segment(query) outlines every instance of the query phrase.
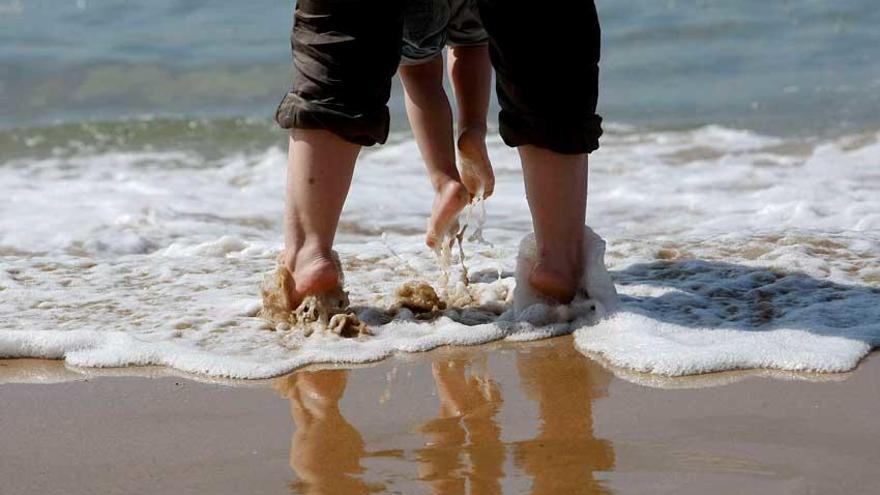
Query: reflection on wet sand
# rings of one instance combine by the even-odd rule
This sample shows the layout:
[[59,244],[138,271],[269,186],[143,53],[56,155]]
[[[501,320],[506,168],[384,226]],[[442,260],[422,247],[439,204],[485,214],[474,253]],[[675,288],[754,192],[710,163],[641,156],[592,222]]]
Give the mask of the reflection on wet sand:
[[381,487],[371,487],[358,477],[364,470],[360,463],[366,452],[361,435],[342,415],[339,408],[339,401],[343,396],[347,382],[348,370],[328,370],[316,372],[291,374],[276,381],[275,388],[281,395],[290,399],[292,418],[296,427],[291,442],[290,466],[300,479],[290,487],[297,493],[311,494],[364,494],[381,491]]
[[429,483],[434,494],[466,494],[466,486],[470,481],[471,493],[491,495],[501,493],[500,481],[505,455],[505,448],[500,439],[501,430],[494,419],[502,403],[500,387],[484,373],[475,374],[472,360],[458,359],[434,362],[432,369],[439,401],[439,412],[437,418],[422,425],[417,431],[431,438],[424,447],[418,450],[419,479]]
[[[439,405],[437,417],[420,425],[414,433],[424,440],[424,446],[399,456],[415,460],[411,472],[400,473],[400,478],[425,483],[434,494],[467,494],[491,495],[507,492],[505,474],[512,479],[523,474],[531,477],[531,495],[609,493],[594,473],[614,469],[614,452],[610,441],[595,438],[593,431],[592,406],[594,399],[605,396],[610,375],[566,346],[535,347],[529,351],[516,353],[520,385],[527,397],[537,403],[538,416],[537,435],[532,439],[504,442],[498,414],[502,405],[502,389],[515,385],[497,383],[490,375],[486,353],[470,353],[465,357],[436,360],[431,364]],[[363,494],[386,490],[385,486],[367,484],[361,477],[365,470],[361,463],[368,453],[361,435],[342,415],[338,404],[344,393],[349,372],[342,369],[296,373],[276,381],[276,389],[291,401],[291,412],[296,429],[291,444],[290,465],[300,480],[291,486],[295,492],[310,494]],[[517,472],[505,473],[505,462],[509,457]],[[573,353],[569,357],[558,353]]]
[[573,349],[544,348],[532,353],[518,353],[518,367],[521,384],[528,397],[538,403],[541,421],[538,435],[534,439],[515,443],[513,451],[515,463],[533,477],[531,494],[536,495],[561,494],[598,494],[610,492],[593,476],[596,471],[608,471],[614,468],[614,452],[610,441],[595,438],[593,430],[592,400],[606,395],[610,377],[608,373],[598,371],[598,366],[589,361],[571,356],[547,360],[547,353],[575,353]]

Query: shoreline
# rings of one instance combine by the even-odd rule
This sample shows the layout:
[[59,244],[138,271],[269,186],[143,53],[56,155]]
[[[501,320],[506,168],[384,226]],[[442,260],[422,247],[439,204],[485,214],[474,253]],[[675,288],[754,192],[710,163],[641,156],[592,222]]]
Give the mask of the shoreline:
[[676,379],[675,387],[620,378],[573,348],[570,336],[533,342],[436,349],[427,353],[409,354],[354,368],[303,369],[276,379],[230,383],[196,381],[156,368],[102,370],[85,374],[66,369],[61,361],[0,360],[0,400],[4,406],[0,443],[14,447],[0,450],[0,473],[5,493],[179,493],[189,491],[219,493],[368,493],[373,489],[406,493],[448,493],[469,485],[483,493],[685,493],[860,493],[874,486],[873,468],[880,459],[873,439],[880,435],[880,423],[873,417],[880,404],[880,353],[872,353],[855,372],[817,382],[726,372],[709,382]]
[[[572,341],[571,334],[530,341],[493,341],[483,344],[459,346],[442,346],[426,351],[409,353],[401,352],[375,361],[360,363],[319,363],[306,365],[293,371],[269,378],[239,379],[197,374],[162,366],[80,367],[67,365],[64,359],[24,358],[0,358],[0,386],[7,384],[42,384],[84,381],[101,378],[177,378],[199,383],[232,387],[270,387],[272,382],[295,373],[331,370],[357,370],[404,362],[418,362],[425,359],[432,360],[444,355],[495,350],[510,350],[522,345],[556,345],[560,341]],[[637,371],[616,366],[600,354],[576,350],[582,357],[596,363],[618,379],[646,387],[665,389],[682,389],[716,387],[751,379],[762,378],[785,381],[797,381],[817,383],[842,382],[859,372],[864,363],[872,359],[880,359],[880,348],[874,348],[862,359],[854,370],[843,372],[818,372],[792,371],[758,368],[724,370],[690,375],[670,376]]]

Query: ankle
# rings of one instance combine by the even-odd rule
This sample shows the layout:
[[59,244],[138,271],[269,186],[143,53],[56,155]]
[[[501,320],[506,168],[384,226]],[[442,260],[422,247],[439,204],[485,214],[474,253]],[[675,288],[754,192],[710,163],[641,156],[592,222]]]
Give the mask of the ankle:
[[431,174],[430,178],[434,191],[439,194],[446,189],[452,184],[461,184],[461,179],[457,171],[448,173],[446,172],[436,172]]
[[332,260],[332,249],[328,246],[324,246],[320,243],[312,240],[304,240],[306,241],[297,242],[286,248],[282,258],[283,263],[292,274],[296,271],[297,267],[322,259]]
[[582,239],[572,239],[564,243],[539,243],[537,247],[537,258],[539,262],[559,267],[565,267],[575,270],[582,264],[583,258],[583,244]]

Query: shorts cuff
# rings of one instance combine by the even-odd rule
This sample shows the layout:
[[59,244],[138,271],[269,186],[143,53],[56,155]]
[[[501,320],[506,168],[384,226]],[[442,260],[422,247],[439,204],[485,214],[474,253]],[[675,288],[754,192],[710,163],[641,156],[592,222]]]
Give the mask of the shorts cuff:
[[532,145],[563,154],[574,154],[589,153],[599,148],[599,138],[602,134],[601,117],[596,114],[584,121],[573,123],[560,122],[534,118],[515,118],[508,112],[502,111],[499,120],[499,131],[503,140],[508,146],[515,147],[526,145]]
[[487,45],[489,44],[489,40],[488,36],[480,39],[474,40],[453,40],[450,38],[447,42],[447,46],[452,47],[473,47]]
[[294,92],[290,92],[283,98],[276,111],[275,120],[280,127],[286,129],[322,129],[327,130],[352,143],[367,146],[385,143],[389,134],[390,116],[387,107],[371,113],[349,113],[339,110],[309,103]]
[[442,48],[441,51],[418,57],[410,57],[402,54],[400,61],[400,65],[409,66],[420,65],[429,62],[434,59],[442,55]]

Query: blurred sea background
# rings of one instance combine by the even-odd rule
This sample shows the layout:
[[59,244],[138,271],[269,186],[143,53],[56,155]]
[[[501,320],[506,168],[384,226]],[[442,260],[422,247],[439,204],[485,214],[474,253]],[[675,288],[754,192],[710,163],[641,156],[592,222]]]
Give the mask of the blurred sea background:
[[[879,127],[880,104],[880,9],[870,0],[691,1],[598,0],[603,30],[600,112],[610,122],[667,130],[714,124],[776,135],[835,135]],[[77,124],[148,118],[162,121],[151,130],[161,142],[164,131],[172,132],[181,120],[204,119],[216,123],[223,119],[246,117],[258,120],[244,125],[242,138],[280,139],[257,123],[268,121],[292,79],[289,45],[292,2],[207,0],[132,2],[117,0],[1,0],[0,11],[0,123],[4,153],[10,152],[9,131],[65,124],[64,132],[76,133]],[[406,128],[399,86],[396,82],[391,106],[396,128]]]

